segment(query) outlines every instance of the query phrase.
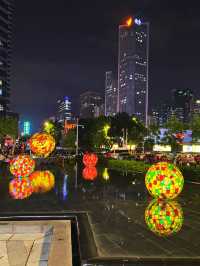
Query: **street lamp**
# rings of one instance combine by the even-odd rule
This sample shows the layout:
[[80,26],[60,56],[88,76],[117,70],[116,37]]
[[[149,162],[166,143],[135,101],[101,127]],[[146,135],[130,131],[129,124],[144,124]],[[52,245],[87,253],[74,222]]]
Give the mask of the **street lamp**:
[[79,119],[77,116],[76,123],[76,156],[78,156],[79,144],[79,127],[84,128],[84,125],[80,125],[79,123]]

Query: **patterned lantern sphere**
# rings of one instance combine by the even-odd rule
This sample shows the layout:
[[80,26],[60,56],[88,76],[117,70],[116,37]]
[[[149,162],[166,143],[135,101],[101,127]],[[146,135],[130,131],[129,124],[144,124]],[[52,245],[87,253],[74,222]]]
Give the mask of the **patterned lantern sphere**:
[[30,175],[34,170],[35,166],[35,162],[30,156],[26,155],[20,155],[10,161],[10,171],[14,176],[19,177],[26,177]]
[[96,178],[98,174],[96,167],[85,167],[83,170],[82,175],[84,179],[90,181],[94,181]]
[[183,224],[183,214],[181,206],[176,202],[174,201],[165,201],[158,199],[154,199],[149,205],[146,209],[145,214],[145,220],[148,227],[151,231],[160,236],[168,236],[178,232],[181,228]]
[[33,191],[36,193],[43,193],[48,192],[54,188],[55,184],[55,178],[53,174],[49,171],[36,171],[32,173],[29,178],[33,187]]
[[85,153],[83,157],[83,164],[87,167],[92,167],[96,166],[97,162],[98,162],[98,158],[96,154],[94,153]]
[[14,178],[9,184],[9,193],[11,197],[15,199],[19,199],[21,200],[29,197],[33,192],[33,187],[32,189],[31,183],[28,178]]
[[31,151],[38,156],[44,157],[48,157],[50,153],[52,153],[55,148],[55,140],[50,134],[44,133],[36,133],[30,138],[29,142]]
[[151,195],[157,198],[162,198],[173,199],[179,195],[183,188],[184,183],[184,179],[182,174],[178,168],[174,165],[166,162],[159,162],[159,163],[152,165],[149,169],[146,175],[145,180],[146,186],[148,190]]

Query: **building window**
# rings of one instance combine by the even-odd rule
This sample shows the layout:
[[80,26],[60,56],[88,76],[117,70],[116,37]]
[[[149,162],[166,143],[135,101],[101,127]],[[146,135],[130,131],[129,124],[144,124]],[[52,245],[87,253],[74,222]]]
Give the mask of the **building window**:
[[0,105],[0,111],[3,111],[4,109],[3,105],[1,103]]

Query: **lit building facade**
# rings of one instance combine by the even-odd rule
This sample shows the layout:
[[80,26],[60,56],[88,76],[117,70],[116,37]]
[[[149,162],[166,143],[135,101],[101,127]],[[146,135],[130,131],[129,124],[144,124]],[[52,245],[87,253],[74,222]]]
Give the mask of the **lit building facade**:
[[0,116],[2,116],[13,115],[10,113],[9,115],[9,108],[10,88],[10,66],[11,68],[10,61],[11,49],[12,25],[13,5],[13,1],[11,0],[1,0],[0,3]]
[[199,114],[200,116],[200,98],[196,99],[195,98],[193,109],[193,113],[195,114]]
[[69,97],[67,96],[66,95],[63,99],[59,99],[57,102],[58,106],[58,120],[59,122],[70,121],[72,120],[72,114],[71,101]]
[[136,115],[140,121],[144,122],[147,127],[148,121],[148,69],[149,47],[149,23],[143,23],[138,19],[129,18],[124,25],[119,25],[119,34],[118,69],[118,86],[119,90],[118,105],[118,112],[126,112],[130,115]]
[[117,113],[118,95],[118,84],[116,79],[114,79],[112,71],[107,71],[105,77],[105,116],[115,116]]
[[192,90],[188,89],[174,89],[176,90],[172,90],[173,108],[173,112],[174,114],[180,121],[185,122],[189,122],[190,119],[193,111],[193,107],[194,97]]
[[101,95],[99,93],[90,91],[86,91],[86,92],[81,94],[80,97],[80,117],[83,118],[92,118],[100,116],[103,111],[103,115],[104,114],[103,101],[103,99]]

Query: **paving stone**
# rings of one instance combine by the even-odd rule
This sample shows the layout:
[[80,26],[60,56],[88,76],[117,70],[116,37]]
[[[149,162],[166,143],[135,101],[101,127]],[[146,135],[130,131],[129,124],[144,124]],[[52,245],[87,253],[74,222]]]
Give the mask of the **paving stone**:
[[[44,237],[44,234],[42,233],[24,233],[22,234],[14,234],[10,240],[25,240],[23,241],[28,240],[35,240],[40,239]],[[28,232],[30,232],[29,230]]]
[[0,241],[4,240],[8,240],[12,235],[13,234],[5,234],[1,233],[0,236]]
[[28,254],[25,246],[23,241],[7,241],[6,246],[7,244],[7,249],[8,259],[10,266],[15,266],[19,265],[21,266],[25,266]]
[[13,228],[12,224],[0,224],[0,234],[12,234],[13,232]]
[[30,257],[29,255],[28,263],[30,263],[42,261],[48,261],[48,259],[50,248],[50,243],[44,243],[40,244],[34,244],[31,250]]

